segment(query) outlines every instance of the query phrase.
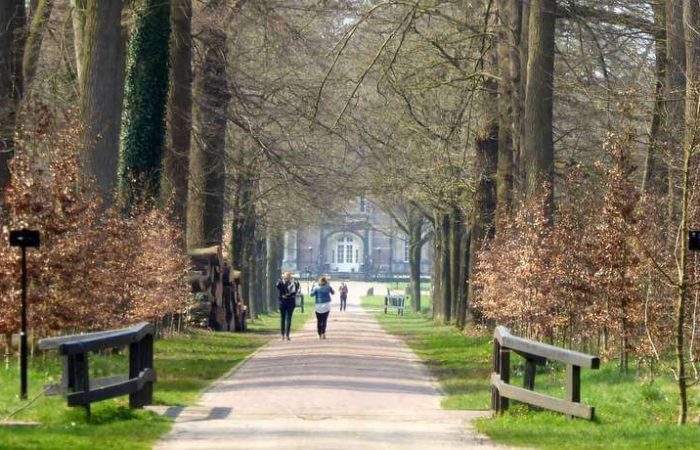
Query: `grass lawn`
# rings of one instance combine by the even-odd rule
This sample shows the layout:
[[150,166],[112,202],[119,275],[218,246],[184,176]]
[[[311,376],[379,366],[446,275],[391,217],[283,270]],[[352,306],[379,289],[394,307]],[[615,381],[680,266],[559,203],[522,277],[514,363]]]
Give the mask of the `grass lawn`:
[[[41,395],[43,385],[60,381],[61,366],[54,353],[48,353],[46,358],[38,357],[30,361],[30,399],[37,397],[36,401],[19,414],[13,416],[13,420],[38,421],[42,425],[35,427],[12,427],[0,426],[0,449],[149,449],[157,439],[170,429],[170,420],[148,411],[128,409],[128,396],[93,404],[91,421],[87,420],[82,408],[67,408],[65,399],[59,396],[46,397]],[[154,403],[160,405],[185,406],[195,403],[201,390],[247,357],[279,332],[279,315],[273,314],[249,322],[250,333],[245,334],[192,330],[185,334],[156,341],[154,352],[154,363],[158,378],[154,390]],[[0,367],[0,421],[28,402],[19,400],[19,377],[16,359]],[[112,374],[126,374],[129,369],[126,355],[95,356],[91,358],[91,377],[97,377]],[[305,314],[295,311],[293,329],[299,329],[311,314],[312,308],[307,308]]]
[[[681,427],[675,425],[678,402],[672,377],[659,374],[652,383],[633,374],[621,375],[614,363],[606,363],[598,370],[582,369],[582,402],[596,407],[596,419],[592,421],[574,419],[511,401],[511,408],[505,415],[477,421],[478,429],[498,443],[535,448],[560,449],[601,449],[605,448],[636,449],[700,449],[700,392],[697,386],[689,390],[691,424]],[[407,313],[402,318],[395,313],[383,314],[383,310],[375,314],[383,327],[390,333],[402,336],[410,347],[422,358],[440,382],[447,395],[443,403],[445,409],[489,409],[491,388],[488,382],[491,367],[491,336],[465,336],[450,326],[435,325],[427,315]],[[554,366],[538,369],[535,390],[562,398],[564,393],[564,366]],[[513,355],[511,359],[511,383],[520,384],[523,365],[519,357]],[[373,310],[383,304],[383,296],[373,296],[364,298],[363,303]]]

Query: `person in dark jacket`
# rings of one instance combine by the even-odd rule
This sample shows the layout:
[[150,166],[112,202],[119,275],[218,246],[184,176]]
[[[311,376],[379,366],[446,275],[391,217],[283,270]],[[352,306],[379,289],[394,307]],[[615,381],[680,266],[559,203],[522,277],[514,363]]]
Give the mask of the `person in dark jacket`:
[[276,286],[279,292],[279,306],[281,322],[281,336],[282,340],[290,341],[290,331],[293,312],[296,306],[296,297],[300,291],[299,282],[291,277],[293,275],[289,272],[285,272],[282,278],[278,281]]
[[330,309],[331,295],[335,294],[326,277],[321,277],[318,281],[318,285],[315,285],[310,292],[310,296],[315,297],[315,301],[317,322],[317,328],[319,339],[326,339],[326,328]]

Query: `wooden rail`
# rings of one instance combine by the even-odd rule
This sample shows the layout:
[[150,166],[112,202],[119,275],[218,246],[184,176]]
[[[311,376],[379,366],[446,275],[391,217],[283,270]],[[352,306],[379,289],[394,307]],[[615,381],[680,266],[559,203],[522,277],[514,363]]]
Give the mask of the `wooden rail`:
[[[62,394],[67,397],[68,407],[83,406],[89,414],[91,403],[123,395],[129,395],[130,408],[141,408],[152,403],[153,384],[156,380],[156,374],[153,368],[153,350],[154,328],[151,323],[143,322],[128,328],[109,331],[42,339],[39,343],[40,350],[57,349],[63,360],[63,368],[62,383],[50,387],[47,394]],[[123,347],[129,345],[129,376],[109,377],[91,380],[89,374],[89,353],[107,349]]]
[[[572,416],[579,417],[591,420],[594,416],[594,407],[580,403],[580,368],[598,369],[600,364],[599,358],[593,356],[514,336],[505,327],[499,326],[494,333],[493,372],[491,376],[492,394],[492,409],[497,412],[505,411],[509,405],[509,398]],[[536,368],[537,364],[544,365],[549,360],[559,361],[567,365],[565,400],[534,392]],[[525,359],[525,364],[523,388],[509,384],[510,378],[510,351],[517,353]]]

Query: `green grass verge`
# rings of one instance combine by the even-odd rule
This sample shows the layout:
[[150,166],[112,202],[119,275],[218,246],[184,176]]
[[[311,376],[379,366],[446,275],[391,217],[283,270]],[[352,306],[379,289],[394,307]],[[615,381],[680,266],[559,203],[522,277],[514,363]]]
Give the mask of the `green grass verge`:
[[[596,419],[592,421],[579,420],[514,402],[508,412],[503,415],[477,421],[477,429],[498,443],[535,448],[558,449],[601,449],[605,448],[634,449],[681,449],[700,448],[700,428],[697,424],[700,419],[700,394],[697,387],[690,391],[691,420],[696,423],[682,427],[676,426],[675,421],[678,402],[672,377],[660,374],[651,382],[634,374],[622,375],[614,363],[607,363],[599,370],[582,370],[582,402],[596,407]],[[451,326],[437,325],[426,315],[407,312],[403,317],[391,312],[385,315],[383,309],[375,315],[388,332],[401,336],[424,361],[439,381],[447,395],[443,402],[444,409],[488,409],[490,405],[491,336],[465,336]],[[564,394],[564,367],[555,365],[539,369],[536,378],[536,390],[562,398]],[[512,358],[512,384],[522,383],[522,361],[515,354]],[[372,296],[363,298],[363,305],[375,310],[383,305],[383,296]]]
[[[42,425],[34,427],[14,427],[0,426],[0,449],[149,449],[171,426],[170,420],[148,411],[128,409],[128,396],[92,404],[92,418],[88,421],[82,408],[67,408],[65,399],[59,396],[46,397],[41,395],[43,386],[60,380],[61,367],[54,353],[44,357],[37,357],[30,361],[30,399],[37,397],[35,401],[11,420],[38,421]],[[158,378],[154,391],[154,403],[159,405],[186,406],[195,403],[202,389],[234,367],[279,332],[279,315],[273,314],[249,322],[250,333],[243,334],[194,330],[182,335],[156,341],[154,351],[154,363]],[[12,359],[0,369],[0,420],[28,403],[19,399],[19,376],[16,361]],[[128,361],[125,354],[104,356],[100,355],[91,356],[91,376],[96,377],[113,374],[124,374],[128,372]],[[299,329],[311,314],[311,308],[307,308],[305,314],[295,311],[293,329]]]

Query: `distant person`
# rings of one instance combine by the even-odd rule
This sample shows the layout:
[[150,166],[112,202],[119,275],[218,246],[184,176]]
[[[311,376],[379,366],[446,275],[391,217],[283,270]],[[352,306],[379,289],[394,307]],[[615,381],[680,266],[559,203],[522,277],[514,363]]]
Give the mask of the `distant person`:
[[278,281],[276,286],[279,292],[279,306],[281,322],[281,336],[282,340],[290,341],[290,331],[293,312],[296,306],[296,296],[300,293],[299,282],[292,278],[292,274],[289,272],[284,272],[283,277]]
[[320,277],[318,281],[318,285],[314,285],[310,293],[310,296],[315,297],[315,302],[317,322],[317,328],[319,339],[326,339],[326,329],[328,318],[330,311],[331,295],[335,294],[326,277]]
[[348,289],[347,285],[343,282],[340,287],[339,289],[340,299],[340,311],[345,311],[346,309],[347,303]]

